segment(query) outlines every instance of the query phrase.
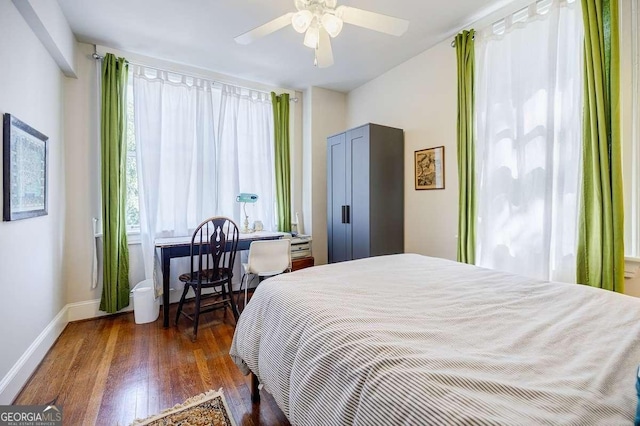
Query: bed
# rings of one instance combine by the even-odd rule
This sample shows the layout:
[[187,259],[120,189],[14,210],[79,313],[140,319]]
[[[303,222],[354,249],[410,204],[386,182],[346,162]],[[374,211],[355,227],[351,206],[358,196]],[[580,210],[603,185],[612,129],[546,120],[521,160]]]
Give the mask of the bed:
[[294,425],[483,424],[596,424],[617,425],[633,423],[637,401],[635,386],[640,355],[640,300],[580,285],[546,282],[414,254],[401,254],[316,267],[274,277],[261,284],[238,321],[230,354],[244,375],[253,372]]

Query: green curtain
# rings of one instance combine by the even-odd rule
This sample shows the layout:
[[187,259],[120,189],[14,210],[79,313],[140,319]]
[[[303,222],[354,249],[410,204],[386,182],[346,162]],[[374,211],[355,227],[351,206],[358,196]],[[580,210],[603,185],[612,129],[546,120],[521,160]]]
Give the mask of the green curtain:
[[475,129],[474,125],[475,109],[475,96],[474,81],[475,77],[474,64],[474,30],[469,30],[458,34],[455,39],[455,44],[457,56],[457,90],[458,94],[457,127],[457,146],[459,190],[458,238],[457,261],[471,264],[475,263],[476,209],[475,156]]
[[291,232],[291,213],[290,158],[289,112],[289,94],[283,94],[278,96],[273,92],[271,93],[274,117],[275,149],[275,166],[278,230],[282,232]]
[[108,53],[103,60],[102,73],[101,108],[101,165],[103,240],[103,287],[100,310],[113,313],[129,305],[129,294],[130,290],[128,274],[129,266],[129,257],[126,230],[125,214],[126,200],[126,127],[128,64],[124,58],[118,58]]
[[582,4],[585,33],[585,77],[583,131],[584,138],[582,192],[580,210],[577,263],[577,278],[580,283],[619,292],[624,292],[624,225],[620,114],[620,108],[618,0],[582,0]]

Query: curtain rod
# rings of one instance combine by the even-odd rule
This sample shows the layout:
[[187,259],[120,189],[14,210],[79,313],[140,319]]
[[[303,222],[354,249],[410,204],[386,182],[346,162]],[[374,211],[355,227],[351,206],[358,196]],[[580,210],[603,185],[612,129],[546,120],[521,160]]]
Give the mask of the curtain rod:
[[[535,10],[535,14],[541,15],[540,8],[550,7],[553,3],[552,0],[533,0],[533,2],[511,13],[509,13],[504,17],[493,22],[491,25],[491,27],[506,21],[510,17],[512,17],[526,10],[528,10],[529,15],[532,10],[532,6]],[[561,3],[565,2],[568,4],[575,3],[577,0],[560,0]],[[456,46],[455,38],[451,43],[451,47],[455,48]],[[472,39],[475,40],[475,33]]]
[[[457,47],[456,46],[456,42],[455,37],[453,41],[452,39],[451,46],[453,48]],[[472,38],[472,40],[475,40],[475,34]]]
[[[144,64],[129,61],[130,64],[135,65],[141,66],[158,71],[164,71],[176,74],[180,74],[184,75],[188,77],[206,80],[208,80],[214,83],[223,84],[230,84],[228,83],[224,83],[220,81],[209,79],[188,74],[165,70],[155,67]],[[96,60],[100,60],[104,59],[104,57],[96,53],[92,53],[91,57]],[[236,87],[240,87],[244,89],[257,91],[262,92],[261,90],[235,85]],[[300,100],[296,97],[291,97],[289,101],[297,103]],[[233,83],[229,85],[234,85]]]

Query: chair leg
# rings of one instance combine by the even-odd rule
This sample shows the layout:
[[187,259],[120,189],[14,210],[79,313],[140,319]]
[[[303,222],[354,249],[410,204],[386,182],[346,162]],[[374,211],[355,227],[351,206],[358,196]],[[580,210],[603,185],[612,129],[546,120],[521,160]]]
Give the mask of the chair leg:
[[[223,308],[223,319],[227,320],[226,319],[227,312],[226,308],[226,304],[228,300],[231,300],[231,299],[230,293],[228,296],[226,290],[224,283],[223,283],[221,287],[222,301],[224,303]],[[232,305],[232,300],[231,302]]]
[[244,274],[247,276],[247,281],[245,287],[244,294],[244,298],[243,311],[246,307],[248,298],[248,290],[249,278],[248,274]]
[[[245,278],[247,274],[246,273],[242,275],[241,282],[239,288],[238,294],[236,298],[236,306],[238,310],[239,308],[240,295],[242,292]],[[243,311],[246,304],[246,298],[245,300],[245,305],[243,305]]]
[[179,302],[175,321],[175,325],[177,325],[181,314],[186,296],[189,289],[189,285],[185,284],[184,288],[183,293]]
[[201,287],[202,286],[198,285],[194,288],[195,292],[195,301],[194,324],[194,340],[196,339],[197,335],[198,327],[199,323],[199,319],[201,304],[200,305],[201,297]]
[[[232,289],[232,284],[231,279],[229,279],[227,284],[229,287],[229,304],[231,305],[231,309],[234,316],[234,320],[237,322],[239,318],[239,314],[236,306],[233,302]],[[224,285],[223,283],[223,287],[224,289]],[[226,313],[226,308],[225,311]]]

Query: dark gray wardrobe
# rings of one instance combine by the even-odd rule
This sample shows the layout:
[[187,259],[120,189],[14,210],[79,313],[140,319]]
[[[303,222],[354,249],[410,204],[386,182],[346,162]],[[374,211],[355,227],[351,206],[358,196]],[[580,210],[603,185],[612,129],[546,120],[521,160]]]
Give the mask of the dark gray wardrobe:
[[330,137],[327,141],[328,157],[327,161],[328,219],[328,261],[332,263],[380,255],[402,253],[404,249],[404,143],[403,130],[374,124],[368,124]]

